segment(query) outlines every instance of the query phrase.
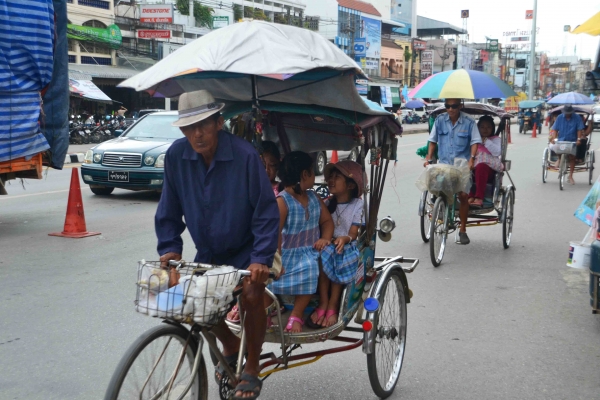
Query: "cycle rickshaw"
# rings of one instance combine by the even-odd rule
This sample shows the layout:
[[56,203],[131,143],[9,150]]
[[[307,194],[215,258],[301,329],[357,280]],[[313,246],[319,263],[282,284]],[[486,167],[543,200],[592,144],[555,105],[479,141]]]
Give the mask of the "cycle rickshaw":
[[[575,155],[576,147],[574,142],[556,142],[556,145],[552,151],[549,146],[544,149],[542,160],[542,179],[543,183],[547,183],[548,171],[558,172],[558,179],[560,191],[564,189],[564,182],[569,170],[568,159],[568,155]],[[594,112],[592,106],[584,105],[573,105],[574,112],[580,115],[584,123],[592,124],[588,129],[588,133],[584,159],[576,161],[574,172],[588,172],[588,181],[589,185],[593,185],[593,176],[595,157],[595,153],[592,147],[593,116]],[[557,116],[561,114],[564,106],[560,106],[550,110],[551,119],[555,120]],[[555,166],[560,154],[565,155],[560,157],[559,166]]]
[[[515,187],[509,175],[511,163],[506,157],[510,124],[510,120],[513,116],[500,108],[486,104],[466,102],[462,111],[473,116],[488,115],[501,118],[496,133],[500,136],[502,145],[501,160],[505,171],[495,173],[492,183],[487,184],[485,197],[481,208],[470,208],[468,218],[467,227],[484,226],[502,224],[502,242],[505,249],[510,246],[514,216]],[[458,242],[458,228],[460,223],[456,205],[458,201],[457,196],[450,197],[442,193],[436,196],[425,190],[421,195],[418,214],[421,222],[421,235],[424,242],[430,244],[430,256],[432,264],[436,267],[441,264],[445,252],[448,235],[455,232],[456,237],[454,242]],[[434,115],[440,115],[447,110],[442,107],[434,110]],[[505,178],[510,179],[510,184],[505,184]]]
[[[280,299],[267,290],[267,294],[273,299],[274,323],[267,331],[265,342],[279,344],[278,354],[270,352],[261,355],[260,378],[265,379],[275,373],[314,362],[327,355],[359,348],[366,354],[369,380],[376,395],[385,399],[393,392],[402,369],[406,339],[406,304],[411,300],[406,274],[414,271],[419,261],[413,258],[375,256],[377,239],[388,241],[396,224],[390,217],[378,218],[379,209],[389,162],[395,159],[394,149],[401,131],[393,116],[382,108],[359,97],[354,85],[355,63],[317,34],[302,29],[253,21],[231,25],[209,34],[187,46],[193,54],[195,44],[218,47],[229,42],[218,42],[218,34],[243,40],[250,47],[254,40],[273,47],[279,40],[272,35],[281,32],[299,42],[307,38],[313,47],[322,40],[328,51],[316,54],[338,56],[336,68],[308,70],[289,80],[275,80],[272,75],[239,75],[209,72],[193,84],[195,89],[204,88],[222,96],[227,105],[223,112],[225,119],[244,113],[252,118],[252,130],[244,130],[244,137],[257,145],[262,139],[274,140],[286,153],[293,150],[313,151],[360,149],[359,161],[365,176],[370,169],[369,185],[365,178],[364,207],[365,224],[359,232],[360,261],[354,279],[343,290],[337,323],[331,327],[313,330],[307,327],[300,333],[284,332],[285,323],[279,306],[290,299]],[[138,399],[207,399],[207,371],[202,352],[204,344],[208,346],[213,364],[219,363],[225,369],[218,386],[221,399],[230,399],[242,372],[245,339],[242,311],[239,324],[226,321],[231,330],[243,340],[236,368],[229,367],[210,329],[225,318],[226,314],[237,301],[238,285],[245,272],[206,264],[173,261],[169,264],[180,273],[179,292],[167,287],[168,278],[158,262],[140,262],[136,302],[137,311],[163,319],[163,323],[143,334],[128,350],[113,375],[105,399],[133,398]],[[299,353],[301,346],[325,341],[343,343],[336,347]],[[168,96],[172,87],[189,85],[191,78],[178,75],[162,88]],[[160,72],[167,58],[132,81],[129,87]],[[226,79],[232,79],[239,89],[249,82],[250,96],[226,89]],[[248,69],[252,70],[254,55],[260,61],[265,55],[247,51]],[[276,51],[310,49],[307,45],[290,46],[286,43]],[[335,96],[325,94],[319,82],[329,83]],[[242,48],[238,43],[231,43],[232,48]],[[161,90],[160,83],[152,90]],[[263,51],[260,45],[255,51]]]
[[519,126],[519,133],[526,134],[528,130],[533,130],[534,124],[537,124],[538,133],[541,134],[542,126],[542,107],[544,104],[544,102],[540,100],[524,100],[519,102],[518,122]]

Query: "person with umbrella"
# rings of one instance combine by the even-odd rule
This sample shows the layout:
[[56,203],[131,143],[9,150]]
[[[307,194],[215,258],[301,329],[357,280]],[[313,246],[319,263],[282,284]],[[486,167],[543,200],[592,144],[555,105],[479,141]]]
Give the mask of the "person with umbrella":
[[[443,164],[453,165],[455,158],[463,158],[468,160],[470,169],[474,169],[474,162],[477,152],[478,144],[483,142],[475,120],[462,111],[462,100],[455,98],[445,99],[445,107],[447,111],[436,118],[429,137],[429,142],[428,153],[424,166],[425,167],[432,163],[435,151],[437,147],[439,162]],[[458,195],[460,202],[459,216],[461,220],[459,234],[460,243],[465,245],[471,243],[466,231],[466,225],[469,211],[468,194],[461,191]]]
[[[580,116],[574,112],[573,106],[570,104],[564,105],[563,112],[556,119],[550,130],[549,141],[551,151],[554,147],[553,140],[558,137],[558,141],[575,142],[578,147],[583,145],[582,140],[583,140],[584,130],[585,126]],[[568,180],[573,186],[575,183],[573,177],[576,161],[576,157],[573,155],[569,155],[570,168],[570,172]],[[560,156],[556,165],[558,167],[560,160]]]

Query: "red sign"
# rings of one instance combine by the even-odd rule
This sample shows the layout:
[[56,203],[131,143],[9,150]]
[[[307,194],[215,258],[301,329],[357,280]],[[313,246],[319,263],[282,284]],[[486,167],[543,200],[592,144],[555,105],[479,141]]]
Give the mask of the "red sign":
[[480,53],[480,57],[483,63],[484,62],[488,62],[489,60],[490,53],[489,52],[485,50],[481,50]]
[[416,50],[426,50],[427,48],[427,42],[421,40],[413,39],[413,49]]
[[150,39],[167,39],[171,38],[171,31],[169,30],[137,30],[136,34],[137,38]]
[[533,19],[533,10],[526,10],[526,15],[525,19]]
[[161,23],[173,23],[173,8],[172,4],[166,5],[160,5],[157,4],[153,5],[140,5],[140,22]]

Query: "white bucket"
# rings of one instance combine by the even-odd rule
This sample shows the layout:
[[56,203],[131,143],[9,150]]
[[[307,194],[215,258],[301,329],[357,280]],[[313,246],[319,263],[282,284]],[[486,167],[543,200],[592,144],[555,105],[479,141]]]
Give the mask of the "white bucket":
[[569,257],[566,266],[581,269],[588,269],[590,264],[591,248],[589,244],[581,242],[570,242]]

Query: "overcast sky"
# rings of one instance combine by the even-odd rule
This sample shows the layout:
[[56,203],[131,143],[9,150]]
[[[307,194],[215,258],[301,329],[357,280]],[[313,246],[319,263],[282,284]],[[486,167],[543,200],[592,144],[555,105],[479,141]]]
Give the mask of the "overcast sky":
[[[522,30],[531,30],[531,20],[525,20],[525,10],[533,8],[533,0],[504,0],[500,1],[482,0],[457,0],[453,1],[437,0],[418,0],[417,9],[417,14],[450,23],[462,28],[461,10],[469,10],[468,29],[470,42],[485,42],[485,36],[497,39],[503,44],[508,42],[502,33],[507,31]],[[583,58],[595,59],[599,38],[583,34],[575,35],[563,32],[564,25],[570,25],[572,29],[584,22],[600,10],[600,0],[568,0],[564,1],[546,0],[538,0],[537,23],[539,30],[537,41],[540,47],[536,50],[549,52],[551,56],[574,55],[576,47],[576,55]]]

